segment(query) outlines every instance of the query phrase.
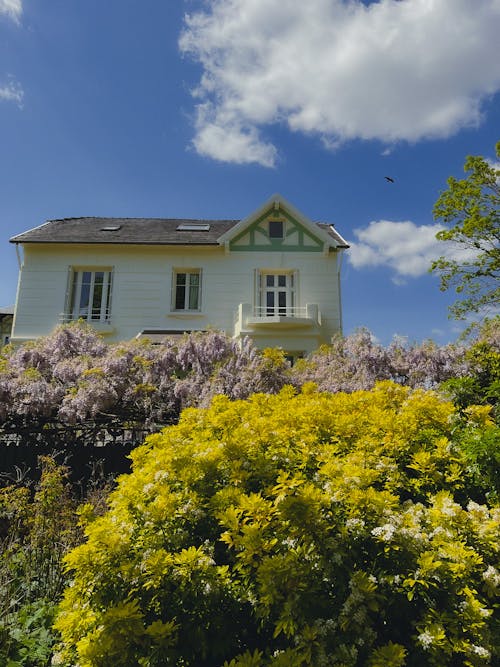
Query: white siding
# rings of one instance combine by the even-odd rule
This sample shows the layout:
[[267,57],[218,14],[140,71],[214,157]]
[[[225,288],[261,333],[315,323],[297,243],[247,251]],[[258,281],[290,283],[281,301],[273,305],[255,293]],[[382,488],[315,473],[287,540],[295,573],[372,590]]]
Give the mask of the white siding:
[[[168,246],[97,246],[45,244],[25,245],[24,262],[20,278],[13,339],[19,341],[48,334],[59,322],[65,308],[68,267],[113,267],[113,287],[111,313],[112,330],[106,340],[125,340],[134,337],[143,329],[175,329],[182,330],[218,328],[233,336],[235,319],[239,303],[254,304],[254,271],[283,269],[298,271],[297,305],[318,304],[322,319],[321,330],[314,333],[287,331],[255,333],[256,342],[261,346],[281,345],[287,349],[310,351],[322,342],[327,342],[341,327],[337,253],[327,255],[315,252],[247,252],[227,253],[220,247],[185,248]],[[173,269],[202,269],[202,291],[201,310],[197,313],[171,312],[171,285]]]

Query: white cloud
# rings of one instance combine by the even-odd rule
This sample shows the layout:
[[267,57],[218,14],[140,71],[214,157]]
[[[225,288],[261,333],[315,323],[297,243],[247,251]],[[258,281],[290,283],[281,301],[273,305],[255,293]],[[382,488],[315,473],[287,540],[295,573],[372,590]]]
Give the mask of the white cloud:
[[497,176],[496,181],[499,182],[500,180],[500,161],[487,158],[486,157],[486,161],[491,168],[496,170],[497,172]]
[[255,162],[267,166],[273,166],[276,158],[276,150],[274,146],[259,141],[257,130],[251,126],[246,128],[230,117],[225,121],[221,118],[221,114],[214,113],[214,109],[208,104],[198,107],[197,134],[192,143],[199,154],[223,161],[241,163],[248,163]]
[[22,0],[0,0],[0,15],[6,15],[16,22],[19,21],[22,11]]
[[19,83],[12,81],[8,82],[10,83],[4,85],[0,85],[0,101],[5,101],[12,102],[16,103],[21,108],[24,96],[24,92],[22,88]]
[[[14,102],[21,108],[24,95],[22,88],[17,82],[11,80],[5,85],[0,84],[0,102],[3,101]],[[7,16],[15,22],[18,23],[22,12],[22,0],[0,0],[0,17],[3,15]]]
[[353,0],[207,0],[208,9],[185,16],[185,29],[179,40],[180,49],[202,65],[203,75],[193,95],[198,99],[195,148],[205,155],[232,162],[256,162],[268,166],[276,161],[276,148],[262,138],[261,133],[266,126],[277,122],[286,123],[291,130],[319,135],[328,147],[350,139],[378,139],[389,144],[402,140],[415,141],[431,137],[447,137],[463,127],[480,124],[482,101],[500,89],[500,63],[497,47],[500,30],[500,2],[496,0],[385,0],[369,4]]
[[348,253],[349,260],[353,267],[359,269],[367,267],[386,266],[394,271],[393,280],[398,285],[404,284],[407,278],[415,278],[427,273],[432,261],[443,255],[450,259],[461,260],[469,260],[474,258],[475,253],[451,243],[446,243],[435,238],[437,232],[444,228],[438,224],[418,226],[411,221],[393,221],[382,220],[371,222],[366,228],[354,230],[358,242],[350,242],[350,249]]

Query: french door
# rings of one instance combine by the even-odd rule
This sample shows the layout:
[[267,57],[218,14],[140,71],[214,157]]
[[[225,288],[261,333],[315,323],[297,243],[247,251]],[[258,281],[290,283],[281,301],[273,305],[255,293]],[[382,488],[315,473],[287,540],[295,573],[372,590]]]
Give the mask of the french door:
[[260,281],[261,286],[260,293],[260,315],[271,316],[277,315],[284,316],[292,316],[295,305],[295,281],[293,272],[285,273],[265,273],[261,274]]

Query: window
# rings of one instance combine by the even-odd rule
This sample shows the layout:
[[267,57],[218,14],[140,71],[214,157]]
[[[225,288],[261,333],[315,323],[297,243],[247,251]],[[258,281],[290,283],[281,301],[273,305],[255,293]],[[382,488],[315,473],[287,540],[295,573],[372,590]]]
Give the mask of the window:
[[298,352],[285,352],[285,358],[290,364],[292,368],[299,359],[303,359],[305,357],[305,353],[302,351]]
[[71,287],[67,319],[72,320],[83,319],[89,322],[109,322],[110,316],[112,281],[112,270],[72,270],[71,279]]
[[175,271],[173,282],[173,310],[192,311],[196,311],[200,309],[201,295],[201,270],[189,270],[187,271]]
[[275,220],[269,220],[269,237],[276,239],[283,239],[283,221]]
[[279,315],[288,316],[293,315],[293,311],[295,304],[295,276],[293,272],[284,272],[280,273],[260,273],[260,314],[267,316]]
[[176,231],[210,231],[210,224],[192,223],[184,223],[176,226]]

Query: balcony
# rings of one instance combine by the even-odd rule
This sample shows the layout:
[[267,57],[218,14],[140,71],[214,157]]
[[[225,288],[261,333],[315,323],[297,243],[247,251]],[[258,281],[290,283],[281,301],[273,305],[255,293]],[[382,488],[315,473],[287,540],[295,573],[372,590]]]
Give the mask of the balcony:
[[112,324],[110,310],[106,309],[101,312],[92,313],[90,318],[87,312],[81,312],[80,314],[67,312],[59,314],[59,322],[62,324],[66,324],[77,321],[82,321],[90,325],[97,332],[104,335],[114,333],[115,328]]
[[249,304],[244,303],[239,305],[235,321],[235,335],[239,335],[264,330],[272,331],[285,330],[312,329],[321,325],[321,316],[317,304],[308,304],[303,307],[253,307]]

